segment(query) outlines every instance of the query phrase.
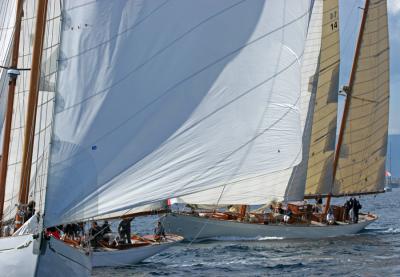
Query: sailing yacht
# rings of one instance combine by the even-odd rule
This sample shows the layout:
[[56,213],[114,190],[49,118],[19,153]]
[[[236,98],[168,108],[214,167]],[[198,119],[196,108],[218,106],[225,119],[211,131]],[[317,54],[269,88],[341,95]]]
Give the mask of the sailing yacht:
[[[370,213],[360,214],[359,222],[349,222],[344,206],[330,204],[331,197],[345,197],[384,192],[385,165],[388,131],[389,75],[389,53],[387,7],[387,0],[366,0],[356,48],[354,61],[349,83],[345,88],[346,100],[336,145],[336,131],[340,57],[339,48],[339,17],[338,0],[315,0],[311,10],[309,24],[302,25],[298,22],[291,24],[284,14],[282,18],[280,33],[282,48],[287,47],[289,40],[294,39],[290,34],[292,28],[297,28],[298,33],[304,32],[307,37],[304,44],[304,51],[300,50],[298,54],[302,61],[301,74],[301,91],[302,145],[301,162],[292,164],[285,169],[229,183],[222,187],[173,199],[178,203],[186,203],[193,208],[189,211],[175,212],[166,216],[163,221],[168,230],[180,234],[190,241],[220,237],[258,238],[263,237],[298,238],[319,238],[339,236],[357,233],[378,218]],[[291,215],[285,223],[284,216],[268,210],[268,204],[260,211],[249,211],[246,205],[261,205],[267,202],[273,203],[272,208],[284,209]],[[319,211],[312,210],[316,208],[304,199],[316,198],[327,197],[325,207]],[[271,139],[267,141],[272,144],[277,144],[283,140],[286,133],[282,130],[278,141]],[[336,224],[328,224],[326,217],[328,213],[333,215],[336,220]],[[282,84],[277,83],[273,89],[275,94],[282,94]],[[229,205],[242,205],[235,212],[223,208]],[[300,74],[291,79],[285,78],[286,82],[300,82]],[[291,57],[278,52],[279,59],[288,59]],[[277,151],[285,152],[285,146],[276,147]],[[285,155],[297,155],[286,151]]]
[[[137,207],[241,182],[286,169],[301,162],[302,135],[300,111],[300,83],[296,81],[300,76],[301,61],[310,15],[311,0],[280,1],[184,0],[164,1],[21,0],[1,2],[1,15],[8,26],[1,28],[1,44],[10,46],[2,49],[2,96],[7,91],[4,120],[0,184],[0,201],[3,235],[0,239],[0,272],[14,276],[88,276],[93,265],[103,266],[127,263],[137,262],[177,242],[182,238],[130,249],[101,249],[100,254],[92,249],[71,244],[47,233],[46,229],[77,222],[90,222],[99,218],[124,217]],[[27,205],[33,200],[37,214],[26,221]]]

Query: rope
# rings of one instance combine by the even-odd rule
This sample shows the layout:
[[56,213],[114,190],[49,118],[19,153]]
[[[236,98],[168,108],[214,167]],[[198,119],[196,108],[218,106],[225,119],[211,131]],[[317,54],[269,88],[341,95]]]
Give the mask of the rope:
[[63,257],[68,260],[85,268],[86,270],[91,271],[91,268],[87,267],[83,264],[71,258],[70,257],[59,252],[55,249],[52,246],[50,241],[49,240],[48,245],[50,250],[56,254]]

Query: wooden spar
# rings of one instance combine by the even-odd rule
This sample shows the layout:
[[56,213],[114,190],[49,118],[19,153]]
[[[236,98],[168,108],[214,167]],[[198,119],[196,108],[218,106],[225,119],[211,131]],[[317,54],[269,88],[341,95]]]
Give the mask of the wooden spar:
[[331,198],[334,197],[348,197],[352,196],[369,195],[375,195],[379,193],[383,193],[385,192],[383,189],[382,191],[368,192],[363,192],[346,194],[329,194],[307,195],[303,198],[306,199],[315,199],[316,197],[327,198],[330,196]]
[[[16,81],[17,77],[13,78],[10,77],[7,100],[7,104],[5,116],[4,129],[2,152],[2,156],[0,166],[0,227],[2,226],[2,222],[4,209],[5,192],[6,188],[6,181],[8,165],[8,158],[9,154],[10,140],[14,99],[16,85]],[[23,15],[23,0],[18,0],[17,5],[13,41],[12,56],[10,68],[13,69],[17,69],[18,63],[19,49],[20,39],[21,23]]]
[[[34,140],[34,136],[36,120],[36,114],[39,90],[40,74],[44,39],[46,22],[48,0],[39,0],[38,3],[36,20],[35,35],[32,56],[32,61],[30,81],[28,104],[25,132],[23,154],[21,179],[20,183],[19,200],[20,210],[28,201],[29,187]],[[17,212],[15,226],[16,229],[21,227],[17,225],[22,223],[22,219],[19,212]]]
[[156,215],[169,213],[172,212],[168,209],[160,209],[162,210],[147,211],[132,213],[125,214],[117,216],[109,217],[101,217],[98,219],[94,219],[97,220],[106,220],[123,219],[128,218],[145,216],[152,215]]
[[[361,23],[360,28],[357,44],[356,46],[354,59],[351,72],[348,88],[346,91],[347,96],[346,97],[341,123],[335,155],[334,159],[331,189],[331,191],[335,182],[337,169],[341,148],[343,141],[343,137],[346,126],[346,121],[348,117],[349,109],[351,101],[351,96],[353,85],[354,85],[355,75],[358,63],[360,50],[364,32],[368,10],[369,8],[370,0],[366,0]],[[327,213],[329,208],[332,193],[328,194],[327,201],[324,212],[325,215]]]

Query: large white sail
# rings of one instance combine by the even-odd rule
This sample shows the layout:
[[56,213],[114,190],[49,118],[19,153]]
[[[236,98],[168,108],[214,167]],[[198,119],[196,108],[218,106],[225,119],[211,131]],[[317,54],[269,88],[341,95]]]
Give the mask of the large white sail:
[[354,82],[350,89],[349,109],[348,116],[345,120],[345,127],[343,135],[343,142],[340,153],[335,183],[332,190],[333,195],[344,195],[382,192],[385,185],[385,166],[387,147],[387,140],[389,113],[389,50],[387,4],[387,0],[370,0],[366,9],[365,25],[356,58],[356,63],[354,75]]
[[302,55],[301,80],[301,96],[299,105],[300,109],[301,125],[303,130],[303,141],[302,162],[287,169],[271,173],[265,174],[256,178],[244,180],[224,187],[212,189],[180,197],[175,201],[188,203],[218,205],[237,204],[264,204],[271,201],[292,200],[302,200],[304,197],[304,192],[307,164],[308,149],[310,137],[310,130],[312,121],[313,105],[315,97],[311,97],[315,91],[317,78],[316,73],[318,66],[318,60],[320,52],[321,40],[322,16],[323,0],[316,0],[313,4],[310,16],[309,14],[310,22],[308,28],[304,29],[307,34],[304,51]]
[[206,189],[259,178],[265,174],[292,167],[301,161],[300,78],[301,60],[309,17],[310,0],[233,1],[229,0],[213,1],[182,0],[170,1],[88,1],[66,0],[64,14],[61,53],[56,105],[56,112],[47,197],[45,225],[50,225],[92,217]]

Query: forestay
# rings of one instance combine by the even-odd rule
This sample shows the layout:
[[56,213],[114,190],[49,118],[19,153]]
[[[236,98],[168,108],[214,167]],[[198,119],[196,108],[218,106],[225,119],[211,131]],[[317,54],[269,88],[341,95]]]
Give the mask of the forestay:
[[55,122],[50,167],[45,226],[87,218],[215,187],[262,178],[265,174],[292,167],[301,161],[300,86],[300,59],[304,49],[304,41],[309,18],[310,0],[233,1],[229,0],[123,1],[91,1],[65,0],[60,65],[57,94]]
[[355,69],[354,84],[350,89],[348,117],[346,119],[343,137],[343,144],[341,148],[336,179],[333,189],[333,195],[343,195],[382,192],[384,187],[386,151],[387,147],[388,120],[389,110],[389,52],[387,6],[386,0],[371,0],[366,8],[366,18],[364,32],[360,42],[360,49]]

